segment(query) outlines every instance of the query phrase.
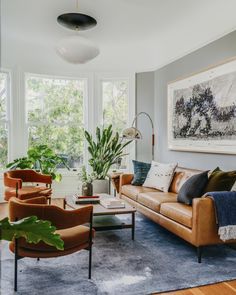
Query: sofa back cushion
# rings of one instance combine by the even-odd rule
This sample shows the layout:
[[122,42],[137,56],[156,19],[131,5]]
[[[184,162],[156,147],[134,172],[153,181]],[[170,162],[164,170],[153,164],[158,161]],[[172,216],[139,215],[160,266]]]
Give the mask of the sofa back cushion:
[[175,193],[179,194],[180,189],[185,182],[192,176],[200,173],[203,172],[203,171],[195,169],[191,169],[187,168],[177,167],[175,171],[173,179],[171,184],[170,187],[169,191]]

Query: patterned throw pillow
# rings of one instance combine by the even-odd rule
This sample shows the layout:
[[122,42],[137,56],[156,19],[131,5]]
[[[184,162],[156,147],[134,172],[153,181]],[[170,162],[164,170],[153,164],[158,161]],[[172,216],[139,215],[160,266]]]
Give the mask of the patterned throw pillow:
[[168,190],[172,180],[177,164],[171,163],[173,164],[165,164],[152,161],[151,167],[149,171],[146,179],[143,185],[143,186],[157,189],[164,192],[168,192]]
[[178,194],[177,198],[178,202],[183,203],[188,205],[192,205],[192,199],[201,197],[203,194],[203,192],[208,182],[208,172],[210,171],[206,171],[192,176],[183,184]]
[[133,160],[134,173],[134,177],[131,183],[132,185],[141,186],[145,182],[146,178],[151,166],[151,164]]

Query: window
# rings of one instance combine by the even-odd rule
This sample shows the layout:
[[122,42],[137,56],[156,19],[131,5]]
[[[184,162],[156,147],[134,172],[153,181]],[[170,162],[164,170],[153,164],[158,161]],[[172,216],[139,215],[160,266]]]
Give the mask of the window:
[[8,139],[9,123],[8,108],[9,98],[10,78],[8,73],[6,72],[0,72],[0,169],[2,169],[6,166],[8,158]]
[[[124,129],[128,127],[129,123],[129,81],[126,79],[101,79],[102,105],[102,115],[103,125],[106,127],[112,124],[114,131],[121,134]],[[129,165],[129,160],[130,148],[129,146],[125,148],[124,152],[127,156],[123,157],[122,161],[118,161],[118,163],[113,167],[116,169],[121,169],[119,168],[126,169]]]
[[104,126],[113,125],[113,129],[119,133],[121,133],[123,129],[125,129],[128,123],[128,97],[129,99],[128,90],[128,80],[102,80],[102,96],[103,122]]
[[26,103],[29,147],[40,144],[47,144],[56,152],[64,157],[68,164],[72,168],[77,168],[83,163],[84,147],[84,139],[83,135],[85,106],[87,83],[87,79],[68,79],[45,77],[27,74],[26,79]]

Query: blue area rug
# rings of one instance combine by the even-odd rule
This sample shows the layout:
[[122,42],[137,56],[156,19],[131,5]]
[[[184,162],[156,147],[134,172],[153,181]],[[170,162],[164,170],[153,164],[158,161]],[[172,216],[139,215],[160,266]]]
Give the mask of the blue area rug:
[[[118,231],[100,232],[96,234],[93,250],[93,261],[92,280],[87,280],[88,252],[84,251],[60,258],[40,260],[26,258],[19,261],[19,289],[18,294],[45,295],[85,294],[89,295],[114,294],[141,295],[164,291],[174,290],[208,284],[236,278],[236,251],[227,246],[213,246],[205,248],[201,265],[197,263],[196,252],[195,248],[139,214],[137,214],[136,223],[136,241],[131,241],[131,230],[127,229]],[[4,243],[1,258],[1,294],[6,295],[13,294],[13,256],[8,250],[7,244]]]

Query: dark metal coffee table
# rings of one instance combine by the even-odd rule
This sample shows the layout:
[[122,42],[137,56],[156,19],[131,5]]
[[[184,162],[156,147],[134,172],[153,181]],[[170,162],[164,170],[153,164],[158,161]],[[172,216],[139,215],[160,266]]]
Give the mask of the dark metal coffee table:
[[[135,230],[135,216],[136,208],[128,204],[126,201],[122,200],[125,204],[125,208],[113,209],[108,209],[99,204],[93,204],[93,228],[97,231],[117,230],[131,228],[132,236],[132,240],[134,240]],[[67,196],[64,200],[64,208],[68,207],[72,209],[76,209],[87,205],[81,205],[75,204],[73,197],[74,196]],[[117,217],[120,215],[126,215],[128,214],[132,215],[131,216],[131,223],[126,223],[122,221],[122,220]],[[103,194],[102,193],[101,198],[111,197],[112,196],[107,194]]]

